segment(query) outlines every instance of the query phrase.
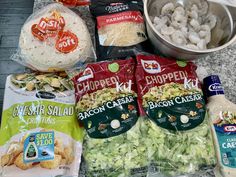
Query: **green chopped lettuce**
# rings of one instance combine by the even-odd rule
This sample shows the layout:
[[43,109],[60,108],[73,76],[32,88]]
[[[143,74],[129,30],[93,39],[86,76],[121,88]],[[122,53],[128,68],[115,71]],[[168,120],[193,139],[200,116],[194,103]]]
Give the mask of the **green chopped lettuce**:
[[87,135],[84,142],[84,157],[86,161],[88,174],[86,175],[89,177],[105,177],[103,176],[110,177],[124,177],[131,176],[132,170],[143,167],[147,166],[148,162],[146,158],[146,153],[145,155],[146,148],[141,140],[140,123],[140,121],[137,121],[133,128],[128,131],[127,132],[117,136],[104,139],[97,139],[91,138]]
[[147,147],[147,157],[150,163],[154,163],[157,168],[164,174],[167,176],[174,176],[184,174],[193,174],[205,167],[211,167],[215,166],[216,162],[215,154],[210,129],[206,121],[205,121],[199,126],[191,130],[183,132],[175,132],[169,131],[159,127],[151,121],[145,118],[143,127],[146,126],[145,129],[146,133],[143,132],[146,136],[145,146]]
[[215,154],[211,137],[210,127],[208,125],[206,121],[205,121],[199,126],[191,130],[183,132],[177,132],[169,131],[159,127],[153,122],[146,118],[139,118],[134,127],[125,133],[114,137],[103,139],[94,139],[87,136],[85,137],[84,148],[84,155],[86,162],[88,174],[86,175],[89,177],[129,177],[146,176],[158,173],[158,176],[175,176],[185,174],[196,174],[202,169],[214,167],[216,163]]

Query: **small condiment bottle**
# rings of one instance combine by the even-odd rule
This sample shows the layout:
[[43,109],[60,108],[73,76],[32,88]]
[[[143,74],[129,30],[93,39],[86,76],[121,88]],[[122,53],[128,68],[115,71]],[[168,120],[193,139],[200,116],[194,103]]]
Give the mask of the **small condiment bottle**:
[[217,75],[211,75],[203,79],[206,94],[207,98],[207,110],[210,121],[212,133],[214,138],[214,142],[217,155],[218,165],[216,169],[216,176],[232,177],[236,177],[236,105],[225,98],[224,91],[219,78]]

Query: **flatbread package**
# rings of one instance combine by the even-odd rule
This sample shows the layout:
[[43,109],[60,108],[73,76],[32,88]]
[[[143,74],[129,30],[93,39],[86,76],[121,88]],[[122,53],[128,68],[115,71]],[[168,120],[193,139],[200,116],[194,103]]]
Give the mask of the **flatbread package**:
[[32,14],[27,20],[23,26],[21,32],[19,40],[19,51],[11,57],[18,62],[29,67],[34,70],[37,70],[45,72],[58,71],[66,69],[71,67],[78,63],[82,63],[87,60],[91,60],[95,58],[94,52],[89,32],[86,25],[82,19],[75,13],[66,7],[58,3],[53,3]]
[[119,176],[130,177],[137,174],[142,174],[142,167],[146,166],[145,149],[142,145],[143,143],[138,139],[141,137],[140,126],[140,121],[138,117],[137,97],[135,79],[134,73],[135,69],[135,62],[132,58],[125,60],[118,60],[106,62],[101,62],[89,64],[76,75],[73,79],[75,87],[77,116],[79,120],[84,126],[86,130],[86,133],[83,144],[84,151],[83,155],[86,163],[86,177],[117,177]]
[[58,176],[77,177],[81,160],[82,148],[83,128],[80,127],[76,118],[74,108],[74,91],[71,82],[62,72],[60,75],[50,74],[23,73],[23,74],[11,75],[7,77],[5,91],[3,111],[0,133],[0,177],[54,177]]
[[146,154],[150,164],[156,173],[156,176],[174,176],[183,175],[187,176],[195,174],[201,174],[195,176],[209,176],[205,174],[214,168],[216,163],[214,148],[209,124],[205,117],[206,113],[205,103],[199,80],[195,71],[197,67],[191,62],[177,61],[153,55],[138,55],[137,57],[136,80],[138,88],[138,92],[139,104],[142,110],[147,116],[142,127],[143,136],[145,139],[144,143],[147,148]]

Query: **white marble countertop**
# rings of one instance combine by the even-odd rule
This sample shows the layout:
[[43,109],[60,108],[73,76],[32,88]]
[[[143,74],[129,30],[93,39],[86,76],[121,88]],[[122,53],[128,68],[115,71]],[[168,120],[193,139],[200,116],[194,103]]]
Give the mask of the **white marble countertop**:
[[226,97],[230,100],[236,104],[236,45],[229,47],[228,48],[210,55],[203,58],[198,59],[194,61],[198,67],[197,72],[200,79],[202,79],[208,75],[213,74],[218,74],[224,87]]

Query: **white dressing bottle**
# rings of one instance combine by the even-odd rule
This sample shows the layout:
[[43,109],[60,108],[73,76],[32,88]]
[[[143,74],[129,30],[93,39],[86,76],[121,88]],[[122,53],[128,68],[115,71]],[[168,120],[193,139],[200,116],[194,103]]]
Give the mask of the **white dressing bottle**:
[[38,158],[38,151],[37,147],[35,143],[35,136],[33,135],[29,137],[29,143],[26,148],[25,156],[25,160],[34,160]]
[[208,100],[207,107],[210,120],[211,124],[211,129],[213,134],[215,147],[216,148],[218,164],[218,170],[222,176],[227,177],[236,177],[236,105],[231,102],[225,98],[224,91],[219,78],[217,75],[212,75],[207,77],[203,80],[206,93]]

